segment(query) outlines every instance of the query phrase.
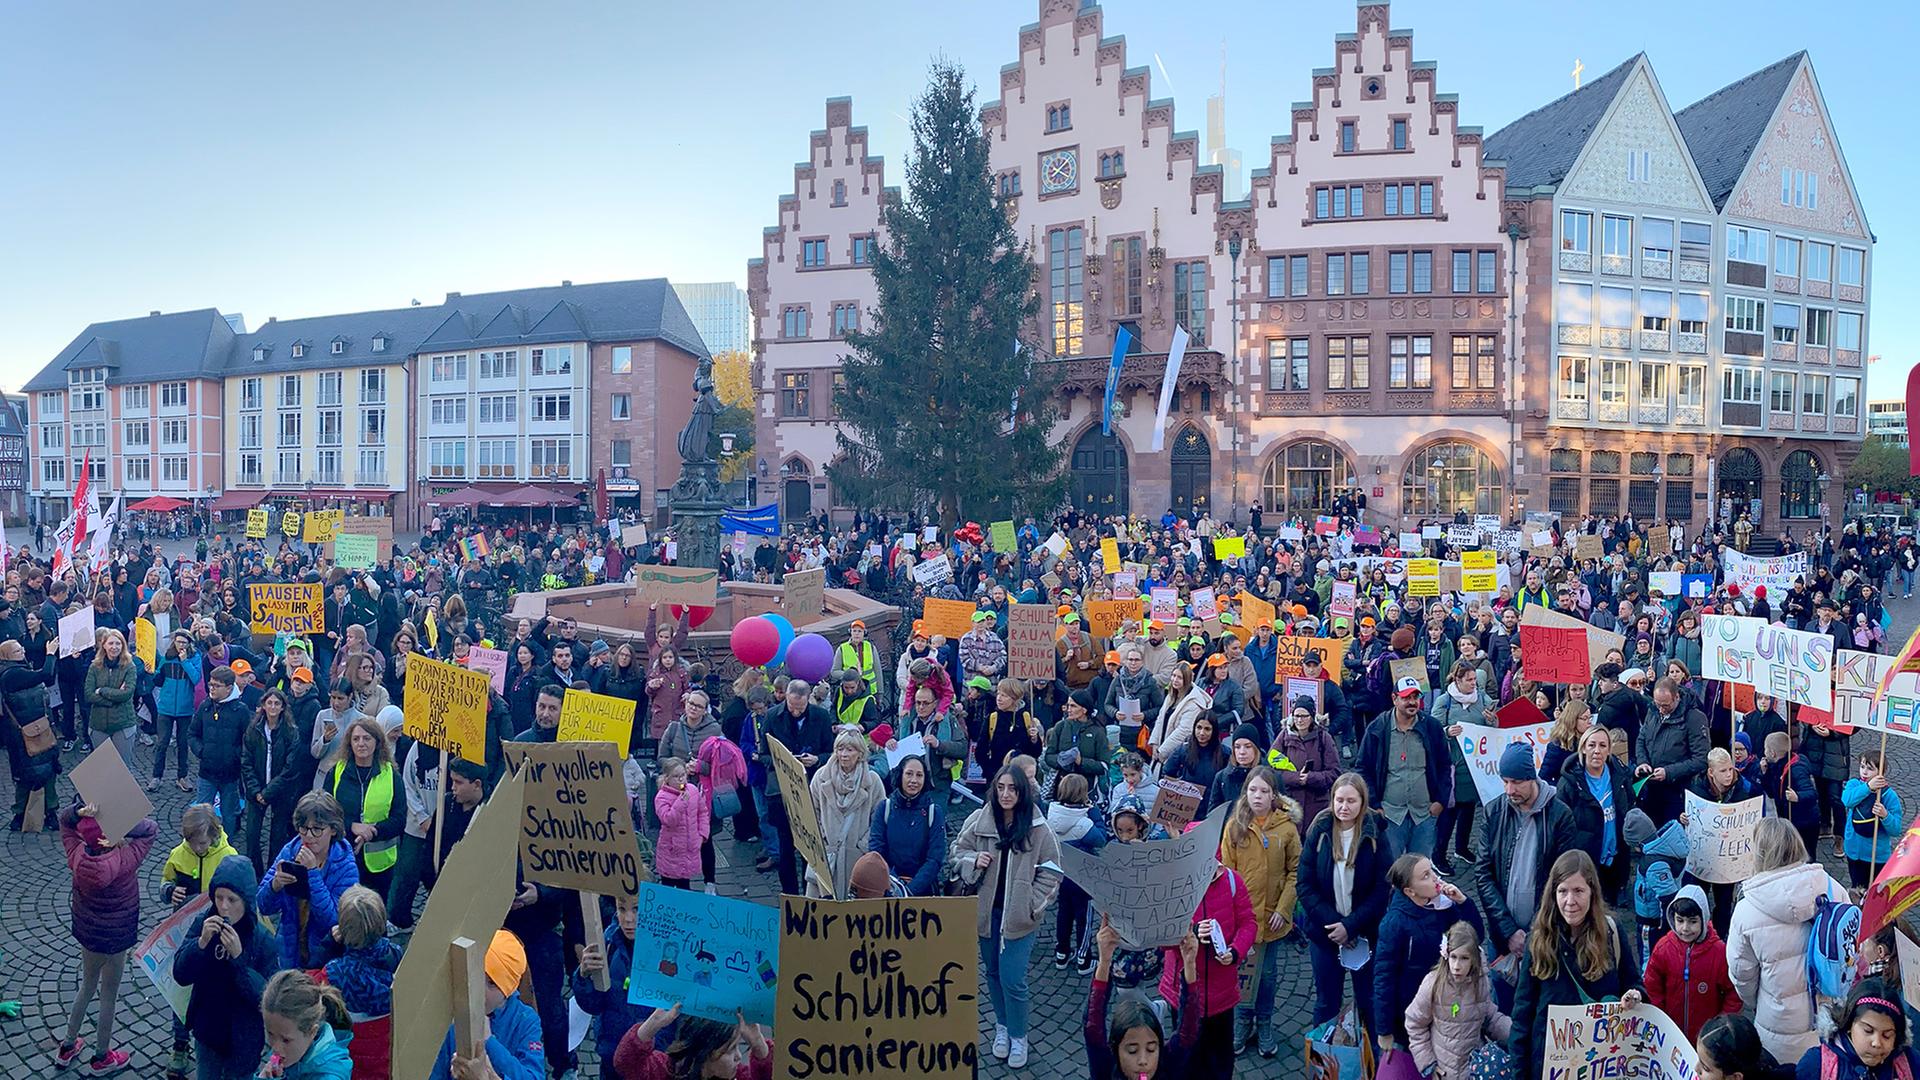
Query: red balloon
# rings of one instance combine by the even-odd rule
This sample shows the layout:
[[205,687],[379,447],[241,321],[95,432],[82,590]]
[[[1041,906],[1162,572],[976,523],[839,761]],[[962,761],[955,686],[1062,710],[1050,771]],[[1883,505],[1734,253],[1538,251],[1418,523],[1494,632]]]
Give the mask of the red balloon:
[[730,637],[731,651],[744,664],[750,667],[761,666],[771,661],[779,650],[780,636],[778,628],[762,617],[757,616],[740,621],[733,627]]
[[670,617],[677,621],[680,617],[683,611],[691,611],[689,622],[692,628],[699,628],[714,615],[716,611],[715,607],[697,606],[686,608],[680,605],[669,604]]

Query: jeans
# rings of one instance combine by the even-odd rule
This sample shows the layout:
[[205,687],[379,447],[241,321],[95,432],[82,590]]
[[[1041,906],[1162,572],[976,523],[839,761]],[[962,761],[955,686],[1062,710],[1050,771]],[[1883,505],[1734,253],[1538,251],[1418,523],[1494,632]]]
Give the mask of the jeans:
[[[1311,1024],[1317,1025],[1340,1015],[1347,979],[1351,976],[1355,1003],[1359,1018],[1369,1031],[1373,1031],[1374,981],[1371,960],[1357,971],[1348,972],[1340,964],[1336,947],[1309,937],[1309,954],[1315,983],[1315,1003]],[[1496,987],[1503,980],[1495,979]]]
[[1007,940],[1002,938],[997,918],[991,936],[979,939],[982,976],[986,983],[996,1023],[1006,1026],[1012,1039],[1026,1039],[1028,1030],[1028,965],[1037,934],[1031,933],[1019,939]]
[[1914,572],[1900,565],[1897,572],[1897,579],[1904,594],[1911,595],[1914,577]]
[[1447,861],[1447,846],[1451,838],[1453,855],[1470,865],[1474,857],[1471,845],[1471,837],[1477,803],[1469,802],[1445,808],[1438,822],[1434,849],[1436,861]]
[[190,717],[169,715],[162,713],[156,718],[156,737],[153,762],[152,777],[156,780],[164,779],[167,754],[170,742],[175,746],[177,761],[177,775],[185,779],[189,772],[189,751],[185,734]]
[[250,1060],[229,1059],[203,1042],[195,1039],[196,1080],[250,1080],[257,1075],[259,1062]]
[[778,837],[778,852],[775,857],[782,893],[788,895],[800,894],[800,874],[792,838],[791,825],[783,799],[772,801],[770,806],[772,830]]
[[1401,822],[1396,823],[1389,821],[1385,829],[1390,861],[1408,852],[1414,852],[1431,858],[1434,852],[1437,830],[1437,820],[1431,817],[1417,823],[1410,811]]
[[386,901],[390,920],[398,927],[411,928],[414,924],[414,910],[415,899],[423,883],[430,886],[438,877],[432,865],[431,827],[428,837],[417,837],[404,832],[399,841],[398,859]]
[[779,830],[773,826],[767,797],[764,787],[752,787],[751,792],[752,800],[759,822],[759,832],[763,856],[777,862],[780,856],[781,846]]
[[1089,927],[1089,895],[1072,881],[1063,878],[1060,883],[1056,913],[1056,954],[1077,957],[1082,954]]
[[244,806],[238,778],[221,781],[209,779],[203,775],[196,780],[194,801],[198,803],[213,803],[218,798],[218,809],[222,825],[229,837],[238,837]]
[[1256,944],[1240,967],[1241,1001],[1238,1011],[1240,1019],[1250,1019],[1257,1025],[1263,1026],[1271,1022],[1276,998],[1280,942],[1276,940]]

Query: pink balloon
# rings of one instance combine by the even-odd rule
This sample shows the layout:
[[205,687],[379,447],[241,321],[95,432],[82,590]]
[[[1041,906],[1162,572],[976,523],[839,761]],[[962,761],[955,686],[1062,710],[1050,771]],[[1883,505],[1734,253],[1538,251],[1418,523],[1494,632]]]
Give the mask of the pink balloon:
[[834,651],[830,642],[822,634],[808,633],[796,637],[787,650],[786,665],[791,676],[811,682],[818,682],[830,673]]
[[763,665],[771,661],[778,651],[780,635],[777,628],[762,617],[756,616],[737,623],[731,631],[730,640],[732,652],[744,664],[750,667]]

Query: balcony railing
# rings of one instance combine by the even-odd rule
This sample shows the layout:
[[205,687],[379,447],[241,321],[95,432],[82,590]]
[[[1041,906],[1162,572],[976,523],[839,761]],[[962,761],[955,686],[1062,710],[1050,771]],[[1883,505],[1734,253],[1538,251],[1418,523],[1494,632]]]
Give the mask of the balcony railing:
[[386,469],[372,470],[363,470],[355,471],[355,483],[362,486],[369,485],[385,486],[389,481]]
[[1602,400],[1596,404],[1596,419],[1605,422],[1626,422],[1629,416],[1627,404],[1624,398],[1616,401]]
[[1620,276],[1631,276],[1633,272],[1633,260],[1630,256],[1620,255],[1602,255],[1600,261],[1600,272],[1605,275]]
[[1655,351],[1664,352],[1670,349],[1671,333],[1666,330],[1660,330],[1640,329],[1638,333],[1639,348],[1644,351]]
[[1585,252],[1562,250],[1559,254],[1559,269],[1580,272],[1592,272],[1592,258],[1590,253]]
[[317,469],[311,474],[310,481],[316,484],[332,485],[337,486],[343,483],[341,470],[335,469]]
[[1668,279],[1672,277],[1673,265],[1671,258],[1665,258],[1643,255],[1640,261],[1641,275],[1646,278],[1659,279]]
[[304,482],[300,472],[296,470],[290,470],[276,469],[274,473],[274,484],[279,485],[297,485]]
[[1589,418],[1590,410],[1589,401],[1579,400],[1562,399],[1556,402],[1555,415],[1557,419],[1574,420],[1585,420]]
[[1707,336],[1703,333],[1680,332],[1675,335],[1675,350],[1683,353],[1702,354],[1707,353]]
[[1686,282],[1705,282],[1709,280],[1710,272],[1710,265],[1706,260],[1682,258],[1679,262],[1678,269],[1678,280]]
[[1562,344],[1590,346],[1593,342],[1593,328],[1589,325],[1579,325],[1559,324],[1558,329],[1558,341]]

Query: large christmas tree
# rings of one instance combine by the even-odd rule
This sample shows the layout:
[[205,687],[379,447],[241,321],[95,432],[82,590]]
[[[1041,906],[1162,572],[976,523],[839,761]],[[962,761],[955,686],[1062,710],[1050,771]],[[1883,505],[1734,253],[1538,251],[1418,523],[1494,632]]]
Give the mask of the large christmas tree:
[[842,458],[827,469],[838,493],[854,506],[932,510],[944,524],[1051,513],[1065,493],[1060,451],[1048,439],[1056,418],[1047,370],[1018,339],[1037,309],[1033,265],[998,203],[989,169],[989,148],[977,122],[974,96],[958,67],[936,63],[928,89],[913,107],[914,146],[904,199],[893,201],[883,210],[888,242],[873,255],[879,305],[868,313],[870,329],[846,335],[852,353],[843,359],[844,380],[835,393]]

